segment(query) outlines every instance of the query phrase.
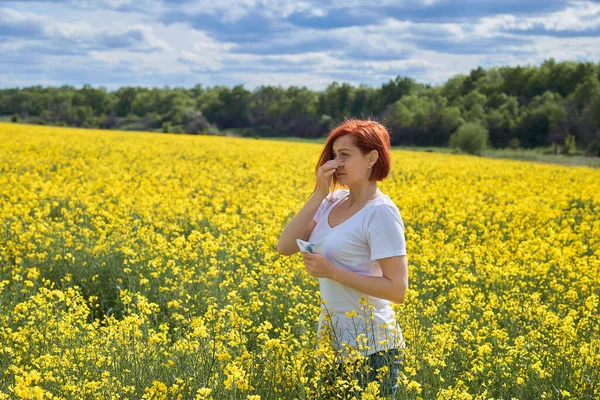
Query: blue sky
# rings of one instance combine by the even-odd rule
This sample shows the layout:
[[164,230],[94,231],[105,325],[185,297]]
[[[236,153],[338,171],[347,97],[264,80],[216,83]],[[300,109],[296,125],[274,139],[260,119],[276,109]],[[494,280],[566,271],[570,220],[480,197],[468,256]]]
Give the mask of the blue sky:
[[111,90],[123,86],[205,86],[242,84],[249,90],[262,85],[303,86],[319,91],[334,81],[377,86],[399,75],[412,77],[420,82],[438,84],[457,74],[465,74],[477,66],[538,65],[545,59],[553,57],[557,60],[600,61],[600,1],[514,0],[402,0],[391,1],[325,0],[320,1],[252,0],[177,1],[173,0],[48,0],[44,1],[0,1],[0,87],[82,85],[103,86]]

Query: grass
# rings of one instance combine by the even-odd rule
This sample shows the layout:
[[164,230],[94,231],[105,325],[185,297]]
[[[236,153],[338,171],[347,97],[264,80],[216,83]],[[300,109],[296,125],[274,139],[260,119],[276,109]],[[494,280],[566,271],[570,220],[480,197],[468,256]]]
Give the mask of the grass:
[[505,158],[529,161],[533,161],[578,166],[586,166],[598,168],[600,167],[600,157],[591,157],[585,156],[583,150],[577,150],[573,155],[549,154],[545,152],[549,152],[549,148],[540,148],[536,149],[492,149],[484,152],[484,157],[499,158]]

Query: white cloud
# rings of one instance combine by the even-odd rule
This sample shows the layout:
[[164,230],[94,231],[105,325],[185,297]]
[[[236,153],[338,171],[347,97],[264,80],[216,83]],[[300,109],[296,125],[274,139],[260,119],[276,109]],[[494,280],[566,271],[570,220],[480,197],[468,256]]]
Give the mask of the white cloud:
[[[583,37],[565,38],[540,36],[533,38],[533,43],[528,49],[528,63],[533,65],[538,64],[547,58],[552,57],[557,61],[591,60],[596,61],[600,58],[600,37]],[[522,50],[515,48],[515,51]],[[517,56],[512,57],[517,58]]]
[[31,37],[44,37],[44,25],[47,19],[46,17],[28,12],[21,12],[7,8],[0,8],[0,37],[5,36],[12,36],[12,37],[25,35]]
[[43,16],[28,12],[21,12],[8,8],[0,8],[0,23],[13,24],[20,24],[20,23],[33,21],[38,22],[42,22],[47,19]]
[[600,28],[600,4],[587,1],[572,2],[566,9],[542,16],[530,17],[520,17],[512,15],[501,15],[485,18],[481,18],[480,22],[476,25],[475,31],[484,34],[493,34],[502,30],[529,30],[538,27],[542,27],[549,31],[562,31],[566,30],[579,31],[591,30]]
[[199,0],[197,1],[187,2],[178,7],[174,7],[175,10],[179,10],[188,15],[195,15],[202,14],[217,15],[221,17],[221,22],[228,23],[234,23],[245,16],[254,11],[259,10],[261,14],[269,18],[276,19],[286,18],[290,15],[297,12],[310,16],[326,16],[327,12],[325,8],[309,1],[275,0],[222,0],[218,1],[210,0]]
[[88,41],[94,36],[95,32],[92,26],[86,21],[77,21],[75,22],[60,22],[47,26],[46,30],[49,36],[60,37],[78,42],[84,41]]
[[130,72],[140,76],[149,76],[157,74],[186,74],[190,73],[190,68],[180,63],[173,59],[165,58],[160,53],[135,53],[123,50],[113,50],[109,51],[91,51],[90,56],[92,60],[112,68],[119,67],[123,67]]
[[326,76],[315,74],[311,72],[301,73],[294,72],[290,73],[282,72],[271,72],[259,75],[254,73],[234,72],[236,73],[227,74],[226,79],[233,84],[243,84],[246,88],[251,89],[264,85],[276,86],[280,85],[284,87],[295,86],[300,87],[305,86],[312,89],[319,88],[323,88],[332,83],[332,79]]
[[80,8],[87,9],[113,9],[117,10],[121,9],[132,10],[144,10],[149,13],[158,11],[162,9],[162,2],[159,0],[69,0],[70,3]]
[[122,67],[133,72],[145,75],[160,74],[165,76],[184,75],[191,75],[201,72],[217,72],[221,70],[224,57],[233,44],[223,43],[218,43],[202,32],[197,31],[182,24],[172,24],[168,26],[156,25],[145,27],[162,39],[166,46],[159,51],[150,53],[142,53],[123,50],[116,51],[112,50],[94,51],[89,54],[98,62],[106,64],[109,68],[117,68]]

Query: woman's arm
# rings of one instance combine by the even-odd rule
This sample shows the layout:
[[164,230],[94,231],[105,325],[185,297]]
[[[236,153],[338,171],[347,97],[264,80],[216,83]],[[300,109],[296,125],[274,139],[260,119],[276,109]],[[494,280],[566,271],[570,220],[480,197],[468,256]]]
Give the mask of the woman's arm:
[[308,239],[303,237],[313,217],[326,196],[316,191],[302,208],[287,225],[282,232],[279,240],[277,244],[277,251],[281,254],[289,256],[299,251],[296,240],[298,238]]
[[377,260],[379,262],[383,275],[382,277],[366,276],[338,267],[334,268],[332,279],[338,282],[371,296],[382,298],[401,304],[404,300],[404,294],[408,286],[408,276],[407,255],[390,257]]
[[319,253],[302,253],[307,270],[311,275],[322,278],[328,278],[350,287],[368,295],[389,300],[398,303],[403,303],[405,291],[408,287],[408,263],[406,255],[383,258],[377,260],[381,268],[383,277],[366,276],[345,269],[334,264],[327,258]]

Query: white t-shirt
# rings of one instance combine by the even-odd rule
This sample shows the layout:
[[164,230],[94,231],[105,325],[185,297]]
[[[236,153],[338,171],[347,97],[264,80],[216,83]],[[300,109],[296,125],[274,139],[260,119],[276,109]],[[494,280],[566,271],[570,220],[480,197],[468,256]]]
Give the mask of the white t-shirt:
[[[406,250],[403,221],[398,209],[390,197],[384,194],[377,197],[345,221],[332,228],[328,218],[331,211],[340,201],[349,195],[348,189],[339,189],[330,194],[335,201],[324,199],[313,218],[317,223],[308,240],[314,244],[314,250],[322,254],[336,265],[359,274],[370,276],[383,276],[377,259],[406,254]],[[340,350],[343,357],[349,357],[344,348],[348,345],[358,349],[365,356],[382,350],[405,347],[402,333],[388,300],[373,297],[330,279],[319,278],[321,298],[323,302],[319,319],[319,336],[330,337],[333,348]],[[363,304],[358,300],[363,296],[368,302]]]

